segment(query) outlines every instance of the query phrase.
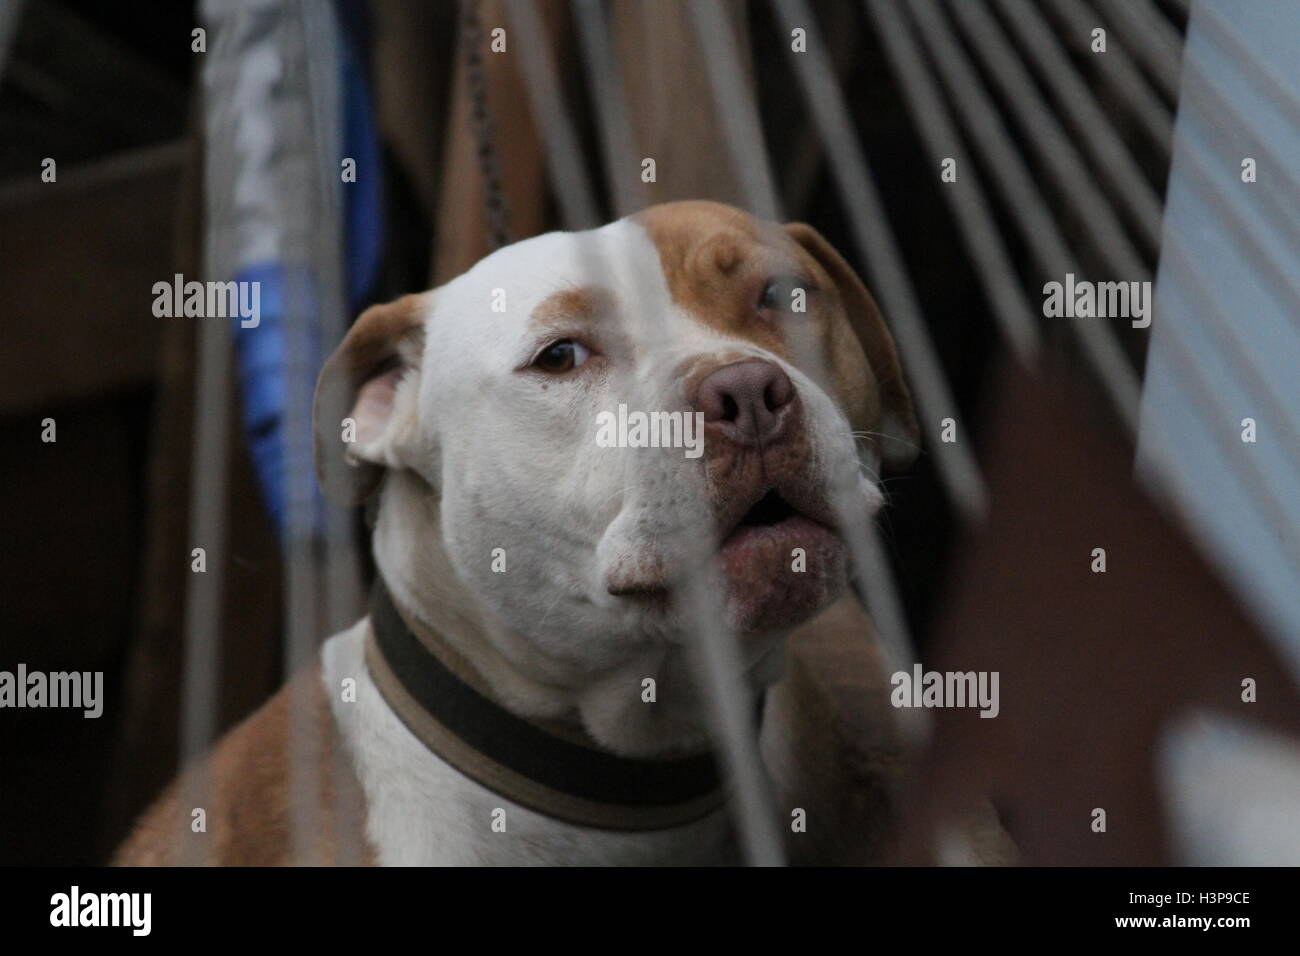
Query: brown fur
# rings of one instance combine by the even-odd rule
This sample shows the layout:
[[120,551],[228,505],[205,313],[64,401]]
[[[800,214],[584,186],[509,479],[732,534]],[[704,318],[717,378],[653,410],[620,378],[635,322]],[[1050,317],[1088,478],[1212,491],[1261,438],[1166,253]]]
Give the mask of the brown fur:
[[[765,244],[757,221],[736,209],[711,202],[687,201],[652,207],[632,217],[645,228],[659,253],[661,264],[673,301],[698,321],[723,333],[746,339],[790,361],[789,345],[779,329],[770,324],[758,321],[752,310],[772,269],[779,269],[780,251]],[[788,267],[778,270],[784,274],[790,271]]]
[[[374,864],[373,852],[365,840],[360,786],[352,774],[349,758],[339,738],[317,665],[303,672],[221,740],[214,751],[182,774],[142,817],[114,861],[116,865],[177,865],[193,860],[217,865],[270,866],[303,863],[330,865],[345,863]],[[310,821],[309,844],[294,855],[291,834],[290,739],[300,746],[306,784],[317,792],[320,812]],[[207,833],[191,833],[191,808],[182,805],[182,799],[200,771],[207,778],[210,795],[206,802]],[[302,707],[311,732],[291,734],[291,707]],[[199,841],[198,847],[186,847],[189,840]]]
[[562,290],[551,295],[534,308],[530,316],[530,324],[545,326],[572,320],[589,320],[595,318],[606,308],[610,298],[608,291],[594,286],[585,286]]
[[[908,755],[898,736],[890,698],[891,686],[872,622],[856,598],[848,594],[792,634],[786,653],[786,674],[782,681],[769,690],[765,716],[765,751],[776,779],[780,806],[805,809],[808,821],[807,832],[787,835],[786,845],[793,865],[875,865],[897,861],[897,828],[911,808],[905,801]],[[967,862],[985,866],[1015,865],[1018,853],[986,800],[975,798],[952,820],[952,830],[961,834]],[[931,846],[909,860],[917,865],[940,863]]]
[[763,222],[735,208],[708,201],[683,201],[652,207],[632,217],[644,226],[659,251],[662,266],[673,300],[700,322],[719,331],[746,339],[803,368],[804,372],[819,381],[825,376],[792,353],[790,332],[758,315],[754,307],[767,280],[778,275],[802,275],[810,280],[809,313],[820,342],[816,364],[821,364],[830,380],[823,383],[857,430],[875,430],[886,412],[892,413],[914,440],[918,432],[908,392],[891,337],[873,298],[847,263],[814,228],[800,223],[783,226]]

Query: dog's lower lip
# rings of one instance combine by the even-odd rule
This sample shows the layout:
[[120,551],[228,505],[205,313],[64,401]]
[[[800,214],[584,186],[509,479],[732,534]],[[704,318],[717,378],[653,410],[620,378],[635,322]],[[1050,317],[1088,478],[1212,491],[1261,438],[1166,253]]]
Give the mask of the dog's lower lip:
[[845,571],[846,545],[842,537],[823,524],[798,511],[777,523],[766,525],[740,525],[724,540],[719,550],[719,562],[727,584],[728,612],[738,629],[748,632],[792,624],[804,613],[814,611],[834,588]]
[[721,541],[719,552],[723,555],[743,545],[746,541],[770,539],[803,534],[834,536],[834,532],[819,522],[793,509],[789,515],[775,522],[764,524],[754,524],[740,523]]
[[812,526],[816,529],[834,535],[834,530],[821,521],[807,514],[793,505],[776,489],[768,489],[721,539],[719,545],[720,552],[750,533],[779,533],[784,530],[795,530],[799,527]]

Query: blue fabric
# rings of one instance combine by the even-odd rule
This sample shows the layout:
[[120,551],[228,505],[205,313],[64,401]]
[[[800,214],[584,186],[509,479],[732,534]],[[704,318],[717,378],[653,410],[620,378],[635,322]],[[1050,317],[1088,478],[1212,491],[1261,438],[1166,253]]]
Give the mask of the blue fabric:
[[344,184],[345,242],[349,305],[354,313],[366,302],[379,273],[383,251],[382,154],[371,106],[365,71],[358,59],[354,45],[345,34],[343,38],[342,77],[345,155],[356,159],[357,182]]
[[277,263],[265,263],[245,268],[236,275],[237,282],[260,282],[260,321],[256,327],[243,328],[238,317],[233,318],[237,373],[242,399],[243,429],[268,511],[278,531],[283,532],[286,518],[285,462],[286,454],[283,442],[283,426],[287,394],[287,373],[285,325],[287,303],[291,301],[308,315],[308,357],[312,384],[322,361],[318,321],[320,312],[317,284],[314,272],[304,267],[287,267]]
[[[303,376],[312,390],[322,362],[320,293],[316,274],[306,267],[267,261],[246,267],[235,277],[238,282],[260,282],[261,322],[248,329],[234,321],[237,376],[242,397],[244,433],[268,512],[278,532],[283,536],[288,515],[284,422],[287,394],[285,315],[287,299],[307,312],[309,375]],[[356,27],[355,19],[341,18],[343,155],[356,159],[357,182],[343,184],[343,247],[347,308],[354,315],[369,299],[381,265],[383,247],[382,158],[364,70],[346,27]],[[303,511],[312,516],[309,532],[321,531],[325,506],[314,484],[313,502]],[[300,436],[302,467],[311,468],[311,434]],[[303,399],[310,408],[310,394]]]

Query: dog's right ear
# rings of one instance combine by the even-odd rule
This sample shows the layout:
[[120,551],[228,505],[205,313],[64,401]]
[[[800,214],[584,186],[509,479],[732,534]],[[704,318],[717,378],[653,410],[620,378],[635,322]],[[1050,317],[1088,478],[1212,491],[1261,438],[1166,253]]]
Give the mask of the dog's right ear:
[[389,303],[372,306],[363,312],[321,370],[314,399],[314,457],[318,482],[327,499],[341,505],[360,504],[378,488],[385,468],[402,465],[401,452],[415,425],[414,381],[399,389],[401,382],[417,374],[424,340],[424,322],[431,307],[432,293],[405,296]]
[[880,423],[876,427],[883,442],[880,448],[881,459],[892,469],[902,469],[915,458],[920,447],[920,432],[892,336],[875,301],[853,269],[834,247],[815,228],[803,223],[790,223],[784,227],[787,234],[816,259],[835,285],[845,315],[876,378],[880,392],[882,411]]

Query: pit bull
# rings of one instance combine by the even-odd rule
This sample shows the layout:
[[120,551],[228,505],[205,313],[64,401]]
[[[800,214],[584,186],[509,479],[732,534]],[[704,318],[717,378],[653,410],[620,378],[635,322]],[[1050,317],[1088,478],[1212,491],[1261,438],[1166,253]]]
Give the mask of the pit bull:
[[[884,502],[878,473],[905,464],[918,448],[917,426],[891,337],[871,296],[843,258],[811,226],[769,223],[711,201],[662,204],[592,231],[546,234],[502,248],[440,288],[365,310],[320,373],[315,414],[317,472],[327,498],[352,505],[378,495],[372,539],[378,575],[368,616],[324,643],[318,669],[299,677],[219,743],[203,768],[214,786],[205,834],[193,835],[178,783],[142,819],[117,858],[126,865],[176,862],[183,840],[199,838],[210,863],[275,864],[292,862],[291,700],[296,692],[312,729],[303,760],[328,800],[347,785],[359,795],[358,833],[323,825],[312,833],[318,857],[329,863],[347,836],[376,864],[706,864],[738,861],[724,776],[710,743],[709,692],[698,660],[705,627],[734,638],[780,804],[802,745],[789,707],[777,706],[789,641],[843,635],[866,647],[873,632],[849,585],[851,529],[866,529]],[[596,441],[598,423],[622,407],[649,415],[682,413],[703,423],[702,455],[634,441]],[[784,821],[800,809],[779,805]]]

